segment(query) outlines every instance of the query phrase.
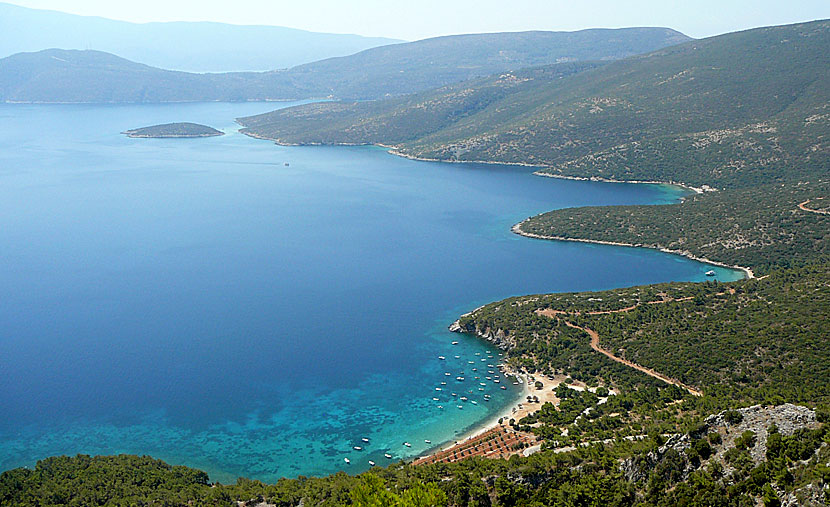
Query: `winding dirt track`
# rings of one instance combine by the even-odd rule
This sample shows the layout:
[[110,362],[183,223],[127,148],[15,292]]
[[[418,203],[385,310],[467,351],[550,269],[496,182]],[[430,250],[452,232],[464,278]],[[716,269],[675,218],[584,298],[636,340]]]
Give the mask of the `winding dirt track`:
[[[561,319],[565,325],[572,328],[581,330],[589,335],[591,339],[590,344],[591,348],[612,360],[658,379],[669,384],[675,385],[684,389],[694,396],[703,396],[701,391],[660,373],[654,370],[637,364],[631,361],[616,356],[610,351],[601,348],[599,341],[599,336],[597,332],[589,328],[576,325],[564,319]],[[587,312],[586,315],[598,315],[627,312],[635,309],[639,305],[635,305],[621,309],[604,311]],[[561,315],[566,315],[569,313],[559,310],[546,309],[544,310],[537,310],[536,313],[542,315],[553,318],[560,318]],[[691,296],[686,298],[672,299],[671,298],[658,301],[651,301],[646,304],[660,304],[672,301],[678,301],[676,302],[691,300]]]
[[802,203],[798,204],[798,208],[804,211],[819,214],[826,215],[830,215],[830,212],[824,210],[820,210],[812,209],[805,206],[812,200],[810,199],[807,200]]

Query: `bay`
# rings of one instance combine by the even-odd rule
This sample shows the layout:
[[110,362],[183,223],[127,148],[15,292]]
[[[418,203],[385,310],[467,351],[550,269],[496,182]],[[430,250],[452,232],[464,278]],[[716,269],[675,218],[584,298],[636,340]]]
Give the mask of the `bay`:
[[[152,105],[0,105],[0,470],[29,465],[48,455],[136,453],[208,470],[212,480],[228,482],[240,475],[270,481],[280,477],[366,470],[370,459],[385,464],[384,452],[405,460],[436,444],[454,440],[515,401],[519,389],[486,388],[493,400],[457,409],[441,386],[445,372],[473,374],[469,360],[481,365],[499,361],[497,351],[482,341],[449,333],[447,328],[459,315],[487,302],[519,294],[602,289],[676,280],[704,280],[708,265],[652,250],[533,240],[511,234],[509,226],[529,216],[560,207],[615,204],[669,204],[685,195],[675,186],[566,181],[536,177],[527,167],[421,162],[396,157],[377,147],[282,147],[240,135],[232,119],[288,105],[211,103]],[[128,139],[120,131],[177,120],[203,123],[227,132],[226,136],[201,139]],[[741,278],[741,272],[715,267],[720,281]]]

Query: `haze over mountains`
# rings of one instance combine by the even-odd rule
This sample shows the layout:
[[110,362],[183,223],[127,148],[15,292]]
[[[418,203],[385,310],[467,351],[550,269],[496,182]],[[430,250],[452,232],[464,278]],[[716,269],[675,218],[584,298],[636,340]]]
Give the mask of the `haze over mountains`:
[[584,30],[576,32],[531,32],[466,35],[444,37],[371,49],[350,56],[324,60],[282,71],[254,73],[196,74],[164,70],[140,64],[104,52],[55,50],[17,54],[0,60],[0,100],[11,102],[145,102],[270,100],[316,98],[354,99],[365,100],[416,92],[470,79],[531,66],[582,61],[609,61],[669,46],[689,39],[678,31],[662,28],[634,28],[613,30]]
[[53,48],[68,49],[90,49],[113,53],[127,59],[161,68],[197,72],[260,71],[286,68],[330,57],[349,55],[369,48],[402,41],[386,38],[364,37],[356,35],[319,33],[277,26],[245,26],[206,22],[135,23],[28,8],[0,2],[0,58],[21,52],[30,52]]
[[566,76],[530,69],[407,97],[369,103],[316,103],[243,119],[249,133],[289,144],[391,144],[405,155],[442,160],[529,163],[550,167],[544,170],[557,175],[625,180],[652,180],[732,186],[737,182],[767,182],[825,170],[830,159],[830,145],[825,135],[830,119],[827,108],[830,100],[830,22],[824,21],[756,29],[689,42]]

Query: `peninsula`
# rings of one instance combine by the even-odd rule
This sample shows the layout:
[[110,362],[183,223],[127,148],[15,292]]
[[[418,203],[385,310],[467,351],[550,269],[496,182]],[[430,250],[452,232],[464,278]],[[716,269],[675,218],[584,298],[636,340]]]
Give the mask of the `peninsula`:
[[222,136],[224,133],[211,127],[194,123],[180,122],[178,123],[171,123],[145,127],[125,131],[124,134],[132,138],[196,138]]

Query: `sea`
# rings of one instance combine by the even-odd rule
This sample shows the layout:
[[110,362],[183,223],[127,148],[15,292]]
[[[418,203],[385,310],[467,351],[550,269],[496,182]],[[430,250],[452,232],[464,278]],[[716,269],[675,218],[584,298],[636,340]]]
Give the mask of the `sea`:
[[[460,438],[517,401],[522,386],[483,380],[503,358],[490,343],[446,329],[458,316],[488,302],[523,294],[604,289],[668,281],[701,281],[712,268],[720,281],[740,279],[743,273],[652,250],[529,239],[512,234],[509,227],[529,216],[557,208],[622,204],[664,205],[678,202],[687,192],[674,186],[560,180],[535,176],[529,167],[415,161],[397,157],[378,147],[285,147],[241,135],[233,119],[293,105],[289,103],[202,103],[154,105],[0,105],[0,471],[28,465],[51,455],[132,453],[206,470],[212,481],[233,482],[240,476],[263,480],[367,470],[371,459],[380,465],[406,460]],[[200,139],[130,139],[121,131],[178,120],[201,123],[223,130],[226,136]],[[478,403],[460,403],[454,392]]]

